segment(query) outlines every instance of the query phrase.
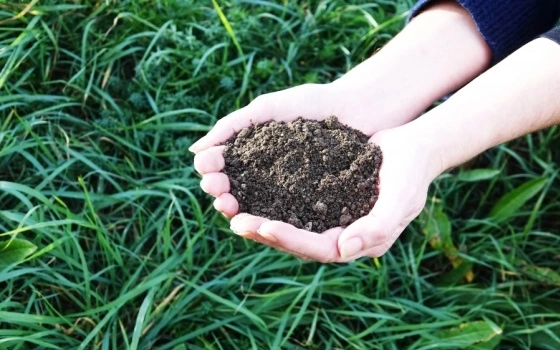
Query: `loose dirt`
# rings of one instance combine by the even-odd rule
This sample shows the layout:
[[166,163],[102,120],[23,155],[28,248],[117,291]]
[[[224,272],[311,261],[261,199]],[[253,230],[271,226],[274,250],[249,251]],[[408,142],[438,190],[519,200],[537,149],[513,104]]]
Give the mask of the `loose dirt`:
[[378,198],[378,171],[382,161],[381,148],[367,142],[368,138],[365,134],[341,124],[335,117],[331,117],[319,122],[301,118],[289,123],[268,122],[244,129],[225,143],[224,159],[226,164],[223,172],[229,177],[232,195],[238,200],[241,212],[285,222],[313,232],[321,232],[334,227],[347,226],[370,211]]

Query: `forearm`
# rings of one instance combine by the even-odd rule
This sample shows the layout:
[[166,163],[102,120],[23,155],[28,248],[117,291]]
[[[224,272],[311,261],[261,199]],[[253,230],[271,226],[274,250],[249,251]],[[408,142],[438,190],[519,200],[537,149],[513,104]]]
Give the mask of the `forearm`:
[[[468,11],[476,23],[479,31],[489,46],[492,52],[492,63],[497,63],[525,44],[552,27],[560,15],[560,0],[520,0],[498,1],[474,0],[455,0]],[[414,16],[438,0],[419,0],[410,12]]]
[[560,123],[560,45],[546,39],[537,39],[526,45],[465,87],[444,103],[420,118],[403,127],[409,132],[420,135],[427,140],[431,140],[434,153],[441,161],[441,171],[459,164],[494,146],[540,129]]
[[412,120],[441,97],[461,87],[487,68],[491,59],[491,54],[489,49],[468,12],[454,1],[442,1],[430,7],[416,17],[391,41],[383,49],[338,80],[336,84],[358,85],[363,88],[363,81],[367,79],[366,88],[357,92],[364,99],[377,101],[375,115],[386,113],[395,116],[399,124]]

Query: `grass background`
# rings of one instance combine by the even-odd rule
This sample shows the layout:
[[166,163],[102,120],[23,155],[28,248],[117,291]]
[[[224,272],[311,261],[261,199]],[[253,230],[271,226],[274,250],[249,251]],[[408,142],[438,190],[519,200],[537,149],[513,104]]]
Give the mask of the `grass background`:
[[441,176],[432,186],[426,209],[388,253],[379,259],[362,259],[354,263],[322,265],[304,262],[232,235],[227,221],[212,209],[210,198],[200,191],[188,147],[221,117],[261,94],[307,82],[329,82],[372,54],[401,29],[412,0],[352,1],[277,1],[255,0],[208,1],[88,0],[67,2],[35,1],[0,2],[0,262],[6,260],[14,242],[30,242],[38,249],[22,262],[0,266],[0,349],[461,349],[560,349],[560,259],[558,166],[560,134],[556,126],[491,150],[470,163]]

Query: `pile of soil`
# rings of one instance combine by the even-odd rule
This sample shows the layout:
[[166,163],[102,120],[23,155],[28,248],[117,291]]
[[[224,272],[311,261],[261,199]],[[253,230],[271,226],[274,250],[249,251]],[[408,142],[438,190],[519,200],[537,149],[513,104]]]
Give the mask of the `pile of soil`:
[[382,159],[381,148],[367,142],[368,138],[365,134],[341,124],[335,117],[330,117],[323,121],[312,121],[301,118],[289,123],[270,122],[253,126],[242,130],[225,143],[224,159],[226,164],[223,171],[230,179],[232,195],[238,200],[241,212],[275,220],[279,220],[310,231],[319,232],[335,227],[348,225],[369,212],[378,198],[378,172]]

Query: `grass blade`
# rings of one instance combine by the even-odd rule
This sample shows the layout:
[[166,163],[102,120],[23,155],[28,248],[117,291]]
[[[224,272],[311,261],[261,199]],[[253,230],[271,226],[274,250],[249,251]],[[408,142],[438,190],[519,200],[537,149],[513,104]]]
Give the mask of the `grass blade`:
[[522,206],[541,191],[549,180],[546,178],[537,178],[528,181],[505,195],[496,203],[490,212],[489,216],[493,221],[500,222],[508,219],[515,215]]

